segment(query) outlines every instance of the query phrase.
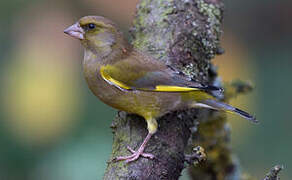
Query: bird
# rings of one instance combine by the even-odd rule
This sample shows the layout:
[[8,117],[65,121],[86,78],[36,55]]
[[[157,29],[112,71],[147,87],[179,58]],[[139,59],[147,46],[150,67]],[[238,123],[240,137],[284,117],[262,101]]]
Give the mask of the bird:
[[126,148],[133,154],[126,156],[115,157],[115,161],[121,161],[132,162],[141,157],[153,159],[155,155],[144,152],[147,143],[157,131],[158,127],[157,119],[169,112],[176,110],[181,110],[189,108],[206,108],[233,113],[253,122],[257,122],[256,118],[246,112],[218,100],[212,95],[213,90],[222,92],[222,88],[201,83],[193,80],[175,70],[164,63],[147,54],[136,49],[125,39],[122,33],[114,22],[102,16],[85,16],[63,31],[70,36],[79,40],[84,48],[84,58],[82,62],[84,75],[89,88],[93,94],[106,104],[118,110],[139,115],[143,117],[147,124],[148,134],[140,146],[136,151],[129,147]]

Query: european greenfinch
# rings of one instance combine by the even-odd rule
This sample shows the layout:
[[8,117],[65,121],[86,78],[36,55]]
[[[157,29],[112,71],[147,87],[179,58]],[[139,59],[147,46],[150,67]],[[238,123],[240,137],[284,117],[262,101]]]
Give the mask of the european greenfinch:
[[104,103],[114,108],[131,113],[138,114],[146,119],[148,130],[148,134],[139,148],[135,151],[129,147],[128,148],[132,155],[123,157],[117,157],[116,160],[126,160],[126,162],[134,161],[140,157],[153,158],[153,154],[143,153],[148,141],[158,128],[157,119],[163,115],[171,111],[199,107],[221,110],[237,114],[253,122],[257,122],[254,117],[243,111],[222,102],[217,101],[210,93],[212,91],[219,91],[222,89],[212,86],[204,85],[200,83],[193,81],[164,64],[163,62],[156,60],[148,55],[133,48],[125,39],[120,31],[112,21],[103,17],[97,16],[86,16],[71,26],[67,28],[64,32],[69,35],[80,40],[85,49],[83,64],[84,75],[91,91]]

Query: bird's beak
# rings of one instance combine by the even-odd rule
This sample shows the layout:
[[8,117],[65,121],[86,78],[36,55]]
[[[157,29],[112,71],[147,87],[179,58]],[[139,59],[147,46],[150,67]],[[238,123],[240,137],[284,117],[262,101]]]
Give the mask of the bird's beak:
[[84,39],[84,30],[81,28],[79,23],[76,23],[74,24],[66,29],[65,28],[64,33],[70,35],[72,37],[82,40]]

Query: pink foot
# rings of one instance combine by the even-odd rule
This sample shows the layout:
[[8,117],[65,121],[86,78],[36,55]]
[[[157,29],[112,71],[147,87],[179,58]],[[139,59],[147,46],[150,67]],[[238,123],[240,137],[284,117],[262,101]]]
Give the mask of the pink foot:
[[132,148],[128,147],[126,148],[133,154],[129,156],[122,156],[115,158],[116,161],[120,161],[125,160],[126,163],[128,163],[136,160],[141,156],[145,158],[153,159],[154,157],[154,155],[149,153],[145,153],[143,152],[144,148],[143,149],[141,148],[138,149],[138,151],[134,151]]
[[145,153],[144,152],[145,147],[150,138],[151,138],[152,134],[150,133],[148,133],[147,137],[145,139],[142,144],[137,151],[134,151],[132,148],[128,147],[126,148],[133,154],[129,156],[121,156],[114,159],[116,161],[120,161],[125,160],[127,164],[128,163],[136,160],[141,156],[145,158],[153,159],[154,157],[154,155],[153,154]]

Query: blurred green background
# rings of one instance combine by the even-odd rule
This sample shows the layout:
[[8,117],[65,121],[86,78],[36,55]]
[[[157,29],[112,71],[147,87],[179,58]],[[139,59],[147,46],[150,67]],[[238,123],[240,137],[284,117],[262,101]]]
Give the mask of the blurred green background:
[[[112,137],[110,125],[116,111],[97,100],[90,92],[83,78],[81,64],[83,49],[79,42],[63,34],[63,29],[70,25],[84,15],[102,15],[112,19],[127,32],[127,28],[131,25],[137,0],[78,0],[74,1],[64,0],[1,0],[0,5],[0,79],[1,83],[0,96],[0,180],[76,180],[83,179],[90,180],[102,178],[111,149]],[[252,0],[239,1],[225,0],[226,6],[223,41],[223,46],[226,50],[225,54],[213,60],[219,67],[220,76],[226,81],[238,78],[252,82],[256,88],[251,94],[234,99],[231,103],[254,113],[261,122],[258,126],[233,116],[228,116],[232,125],[232,146],[239,158],[244,172],[248,172],[259,179],[275,164],[285,164],[285,169],[282,174],[282,179],[292,179],[292,163],[291,152],[292,148],[291,133],[292,122],[291,113],[292,43],[292,1]],[[180,179],[187,179],[186,175]]]

